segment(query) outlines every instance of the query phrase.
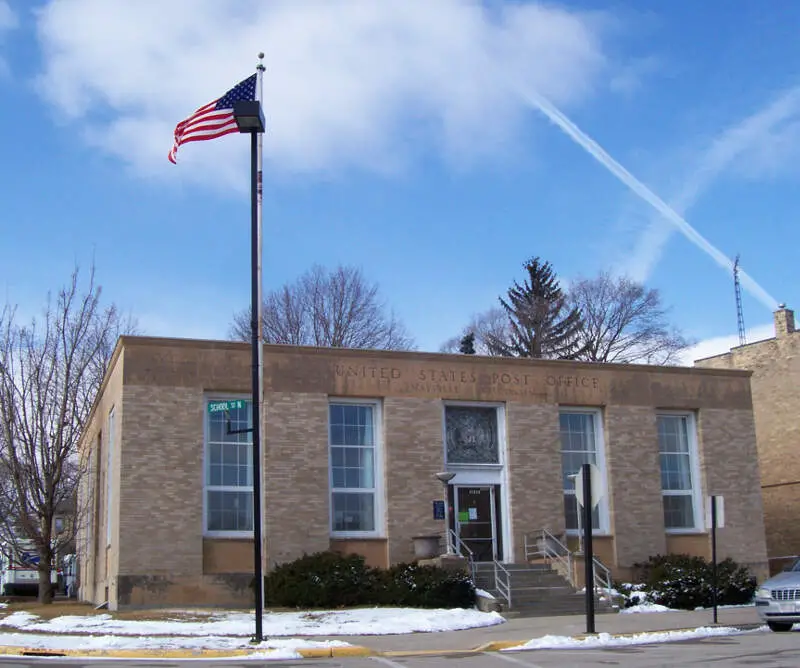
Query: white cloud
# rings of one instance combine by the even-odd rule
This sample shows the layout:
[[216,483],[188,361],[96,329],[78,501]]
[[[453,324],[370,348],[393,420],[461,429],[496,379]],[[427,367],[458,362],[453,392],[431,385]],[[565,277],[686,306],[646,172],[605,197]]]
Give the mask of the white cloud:
[[[6,0],[0,0],[0,47],[4,46],[4,35],[17,27],[19,23],[17,17]],[[1,51],[0,52],[0,79],[10,75],[10,68]]]
[[[36,15],[40,47],[49,54],[39,78],[41,93],[63,116],[93,128],[87,140],[146,174],[157,175],[170,168],[165,158],[175,123],[199,106],[220,95],[254,69],[256,52],[267,52],[264,97],[269,128],[265,141],[265,160],[273,169],[288,172],[331,171],[347,167],[383,171],[399,169],[412,157],[421,137],[458,164],[508,146],[526,107],[505,85],[505,75],[518,76],[559,104],[575,103],[589,94],[606,63],[600,44],[602,18],[539,3],[485,5],[475,0],[351,2],[346,0],[277,0],[273,2],[205,0],[136,0],[50,0]],[[244,162],[245,145],[229,139],[181,148],[180,160],[203,163],[205,173],[231,183],[230,165]]]
[[18,27],[18,19],[17,17],[6,0],[0,0],[0,33]]
[[[752,179],[770,178],[789,165],[794,170],[800,150],[800,85],[786,90],[758,112],[728,128],[714,139],[696,158],[687,178],[680,184],[676,196],[670,199],[670,205],[682,216],[692,207],[717,178],[726,172]],[[632,252],[628,253],[625,272],[638,281],[645,281],[660,261],[664,247],[675,231],[674,226],[661,216],[653,217],[639,237]]]
[[[679,363],[685,366],[692,366],[696,360],[729,352],[731,348],[738,346],[739,342],[738,334],[732,334],[702,340],[684,352]],[[751,343],[768,339],[774,337],[774,323],[758,325],[746,330],[746,342]]]

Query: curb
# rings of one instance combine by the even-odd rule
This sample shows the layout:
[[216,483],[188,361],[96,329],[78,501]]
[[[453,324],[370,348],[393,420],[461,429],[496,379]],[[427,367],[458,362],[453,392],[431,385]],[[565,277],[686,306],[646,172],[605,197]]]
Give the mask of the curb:
[[[132,650],[70,649],[58,650],[16,646],[0,646],[0,656],[10,656],[141,659],[217,659],[247,657],[253,654],[271,650],[266,648],[216,650],[210,649],[152,649]],[[293,650],[303,658],[338,658],[380,656],[389,658],[435,656],[468,656],[488,652],[496,652],[523,645],[532,639],[528,638],[523,640],[506,640],[492,641],[476,647],[467,649],[407,650],[377,651],[365,646],[354,645],[337,647],[301,648]],[[684,628],[641,631],[607,634],[613,638],[624,638],[657,633],[691,631],[701,627],[688,627]],[[727,627],[743,631],[752,630],[762,627],[760,623],[706,625],[708,626]],[[599,634],[589,634],[583,633],[570,636],[573,640],[583,640]]]

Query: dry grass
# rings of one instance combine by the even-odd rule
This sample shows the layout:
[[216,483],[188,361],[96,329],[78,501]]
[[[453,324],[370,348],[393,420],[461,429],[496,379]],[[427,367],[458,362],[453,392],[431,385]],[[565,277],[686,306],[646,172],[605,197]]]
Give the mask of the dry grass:
[[222,610],[197,608],[177,609],[143,609],[112,612],[105,609],[96,610],[93,605],[72,600],[57,600],[50,604],[42,604],[33,599],[27,600],[10,600],[6,608],[0,609],[0,619],[14,612],[23,611],[36,615],[43,619],[48,620],[58,617],[69,615],[90,616],[104,614],[110,614],[114,619],[150,621],[178,620],[188,622],[200,622],[207,621],[212,614],[223,612]]

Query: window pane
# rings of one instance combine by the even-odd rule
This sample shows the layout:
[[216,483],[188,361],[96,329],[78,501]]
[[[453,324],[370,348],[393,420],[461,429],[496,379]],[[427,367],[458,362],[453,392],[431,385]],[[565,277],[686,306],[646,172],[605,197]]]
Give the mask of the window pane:
[[[684,415],[659,415],[657,419],[660,459],[662,489],[665,493],[663,498],[665,527],[669,529],[688,529],[695,528],[693,505],[692,454],[689,444],[689,418]],[[674,494],[674,492],[686,492],[682,494]]]
[[[243,407],[207,414],[208,432],[206,471],[207,531],[253,531],[252,491],[248,489],[241,491],[217,489],[221,487],[252,488],[252,434],[251,403],[243,399]],[[228,434],[228,430],[248,430],[235,434]]]
[[374,510],[374,493],[347,493],[337,492],[332,495],[333,531],[375,531]]
[[372,490],[375,484],[375,423],[374,406],[361,404],[331,404],[329,409],[331,447],[332,523],[333,531],[374,531],[375,523],[374,494]]
[[208,529],[212,531],[253,531],[253,517],[252,508],[253,496],[252,492],[209,491],[207,511],[208,517]]
[[669,529],[694,528],[693,500],[691,495],[666,495],[663,497],[664,507],[664,517],[665,527]]
[[[565,493],[564,497],[565,517],[567,529],[577,530],[579,509],[574,493],[575,485],[570,476],[579,472],[584,463],[597,464],[597,442],[595,428],[595,413],[567,412],[560,412],[559,418],[562,461],[562,482]],[[599,509],[595,508],[593,512],[593,528],[599,529]]]
[[445,407],[445,424],[447,461],[454,463],[471,463],[494,464],[499,463],[499,446],[497,409],[489,407]]

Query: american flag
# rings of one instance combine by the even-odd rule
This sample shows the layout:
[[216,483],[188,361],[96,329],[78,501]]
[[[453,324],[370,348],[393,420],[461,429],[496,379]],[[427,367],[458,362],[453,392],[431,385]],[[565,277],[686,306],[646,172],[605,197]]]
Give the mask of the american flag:
[[174,131],[174,144],[168,155],[170,162],[176,164],[176,157],[179,146],[189,142],[215,139],[230,133],[239,132],[233,114],[233,103],[240,100],[255,100],[257,75],[253,74],[228,91],[221,97],[201,107],[184,120],[178,123]]

